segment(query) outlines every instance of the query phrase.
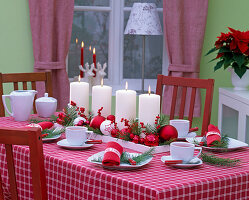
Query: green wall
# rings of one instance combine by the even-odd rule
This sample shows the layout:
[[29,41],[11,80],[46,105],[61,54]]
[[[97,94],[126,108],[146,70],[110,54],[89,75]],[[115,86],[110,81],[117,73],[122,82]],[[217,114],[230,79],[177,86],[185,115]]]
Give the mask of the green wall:
[[[19,72],[33,72],[33,62],[32,43],[29,20],[29,13],[28,0],[1,0],[0,5],[0,72],[4,73]],[[212,118],[212,123],[217,124],[218,102],[218,87],[231,87],[230,74],[229,72],[221,70],[214,73],[213,70],[214,63],[207,63],[214,55],[206,57],[204,55],[213,45],[216,38],[222,31],[226,32],[228,26],[242,30],[246,30],[249,25],[249,14],[248,10],[249,4],[249,0],[209,0],[209,6],[207,23],[203,51],[203,55],[201,61],[201,69],[200,78],[215,78],[215,85]]]
[[213,57],[214,59],[215,54],[208,56],[203,56],[213,47],[215,40],[216,42],[216,37],[220,35],[220,32],[228,32],[227,27],[231,27],[236,29],[245,30],[249,29],[249,11],[248,13],[249,1],[247,0],[209,0],[209,5],[207,23],[204,43],[201,62],[200,78],[211,78],[215,79],[214,97],[213,101],[212,116],[211,122],[217,125],[218,121],[218,87],[232,87],[230,76],[230,72],[221,69],[215,72],[213,71],[213,67],[216,63],[214,62],[208,63]]
[[11,0],[5,1],[7,0],[1,0],[0,3],[0,70],[2,73],[23,72],[33,72],[33,58],[32,43],[30,27],[29,14],[28,0]]

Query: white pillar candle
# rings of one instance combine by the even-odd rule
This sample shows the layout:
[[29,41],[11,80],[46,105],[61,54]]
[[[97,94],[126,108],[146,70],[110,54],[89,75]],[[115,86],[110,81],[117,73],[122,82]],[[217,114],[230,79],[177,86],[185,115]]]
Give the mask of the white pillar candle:
[[150,124],[150,125],[154,125],[156,117],[157,116],[160,114],[160,96],[155,94],[150,94],[150,86],[149,88],[149,93],[147,94],[143,94],[139,95],[139,121],[144,123],[145,125]]
[[136,91],[132,90],[128,90],[128,85],[126,81],[126,89],[124,90],[120,90],[116,91],[116,113],[115,115],[117,124],[119,129],[125,128],[124,127],[124,123],[122,123],[120,122],[122,118],[129,120],[137,118],[136,117]]
[[112,92],[112,87],[104,85],[103,84],[103,78],[101,81],[101,85],[93,86],[92,89],[92,111],[95,116],[98,114],[99,113],[97,113],[100,108],[103,107],[103,109],[101,112],[102,116],[106,117],[111,114],[111,110]]
[[85,114],[87,114],[89,110],[89,83],[83,82],[77,81],[79,82],[74,82],[70,83],[70,101],[71,101],[75,102],[78,107],[84,107],[86,111],[85,110]]

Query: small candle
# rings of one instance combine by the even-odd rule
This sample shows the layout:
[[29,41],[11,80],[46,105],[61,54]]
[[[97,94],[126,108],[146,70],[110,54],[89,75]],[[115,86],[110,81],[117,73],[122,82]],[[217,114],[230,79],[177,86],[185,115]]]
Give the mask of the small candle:
[[[84,43],[82,40],[81,47],[81,64],[83,68],[84,65]],[[84,72],[82,71],[80,71],[80,77],[83,78],[84,74]]]
[[78,107],[84,107],[86,109],[86,113],[88,113],[89,109],[89,83],[84,82],[80,82],[80,77],[79,75],[79,80],[78,82],[74,82],[70,83],[70,101],[74,101]]
[[[93,48],[93,62],[96,69],[96,59],[95,48]],[[93,71],[94,75],[93,77],[96,77],[96,71],[95,70]]]
[[145,125],[150,124],[150,125],[154,125],[156,117],[157,116],[160,114],[160,96],[155,94],[151,94],[150,87],[149,85],[149,87],[148,94],[143,94],[139,95],[139,121],[144,123]]
[[136,91],[132,90],[128,90],[128,84],[126,81],[126,85],[125,90],[120,90],[116,91],[116,121],[119,129],[125,128],[124,127],[124,123],[122,123],[120,122],[122,118],[129,120],[137,118],[136,117]]
[[103,107],[102,113],[101,111],[102,116],[106,117],[111,114],[111,110],[112,94],[112,87],[104,85],[103,84],[103,78],[101,81],[101,85],[93,86],[92,89],[92,111],[94,115],[97,115],[98,110],[102,107]]

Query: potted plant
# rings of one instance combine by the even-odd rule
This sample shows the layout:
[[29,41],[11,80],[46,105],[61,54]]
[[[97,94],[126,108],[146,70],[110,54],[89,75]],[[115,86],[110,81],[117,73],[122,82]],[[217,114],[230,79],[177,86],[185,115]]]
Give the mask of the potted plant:
[[249,60],[249,31],[244,32],[227,27],[231,31],[227,33],[221,33],[218,39],[215,43],[215,47],[212,48],[206,55],[211,53],[216,52],[217,54],[216,58],[212,59],[211,61],[215,60],[219,60],[214,68],[214,72],[215,71],[223,67],[225,69],[231,66],[231,76],[233,85],[235,90],[246,90],[249,85],[249,66],[248,68]]

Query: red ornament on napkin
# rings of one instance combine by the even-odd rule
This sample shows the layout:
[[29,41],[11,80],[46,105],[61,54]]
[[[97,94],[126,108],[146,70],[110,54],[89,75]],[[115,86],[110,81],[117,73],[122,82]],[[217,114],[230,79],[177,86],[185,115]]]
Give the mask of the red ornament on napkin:
[[221,137],[220,130],[218,129],[219,128],[213,125],[211,123],[208,127],[208,132],[206,134],[207,145],[209,146],[215,141],[221,141]]
[[113,166],[117,165],[116,166],[120,165],[120,158],[123,151],[123,147],[116,142],[108,142],[106,145],[106,147],[104,155],[102,162],[103,165],[109,166]]

